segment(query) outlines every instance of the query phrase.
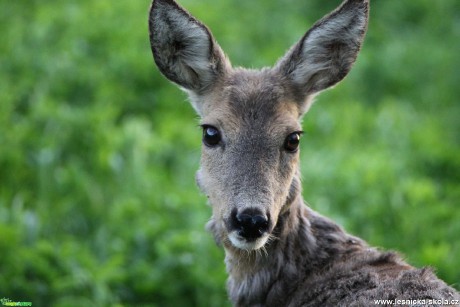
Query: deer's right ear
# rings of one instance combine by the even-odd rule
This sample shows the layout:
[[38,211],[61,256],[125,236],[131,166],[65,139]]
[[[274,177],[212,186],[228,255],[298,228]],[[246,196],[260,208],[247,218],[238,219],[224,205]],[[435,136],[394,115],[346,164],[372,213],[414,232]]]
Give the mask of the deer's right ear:
[[186,10],[181,7],[173,0],[154,0],[151,6],[149,17],[149,26],[151,47],[155,61],[160,71],[170,80],[187,90],[197,95],[202,94],[212,87],[218,77],[225,72],[228,63],[226,58],[221,49],[213,38],[208,28],[189,14]]

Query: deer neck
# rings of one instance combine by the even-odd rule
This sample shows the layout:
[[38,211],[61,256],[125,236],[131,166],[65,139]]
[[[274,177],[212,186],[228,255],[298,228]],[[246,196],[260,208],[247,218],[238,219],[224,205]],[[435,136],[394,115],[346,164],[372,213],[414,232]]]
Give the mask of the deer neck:
[[366,244],[359,239],[345,233],[337,224],[313,211],[304,204],[299,194],[290,205],[288,209],[279,217],[275,232],[276,238],[262,249],[250,252],[237,249],[224,243],[226,255],[225,261],[229,277],[227,285],[230,297],[236,305],[249,305],[253,302],[267,301],[275,302],[281,293],[289,293],[291,285],[300,277],[305,278],[323,269],[329,264],[341,257],[362,249]]
[[[317,241],[311,230],[308,208],[304,205],[299,196],[279,218],[274,233],[275,238],[263,248],[255,251],[246,251],[235,248],[229,244],[224,244],[226,255],[226,266],[229,277],[227,284],[229,295],[235,305],[250,305],[254,302],[259,302],[276,298],[269,294],[288,291],[288,284],[282,281],[295,280],[304,270],[308,270],[309,259],[314,259],[317,248]],[[304,256],[297,257],[300,253]]]

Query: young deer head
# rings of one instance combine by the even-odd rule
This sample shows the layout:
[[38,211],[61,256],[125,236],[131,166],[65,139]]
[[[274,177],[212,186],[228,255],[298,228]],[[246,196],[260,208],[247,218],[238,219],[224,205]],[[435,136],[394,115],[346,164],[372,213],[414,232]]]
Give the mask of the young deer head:
[[229,251],[262,249],[275,236],[279,217],[300,197],[299,158],[299,142],[302,134],[301,117],[309,108],[315,95],[342,80],[350,70],[360,49],[367,26],[368,14],[368,0],[347,0],[337,9],[317,22],[273,67],[256,70],[233,68],[207,27],[193,17],[173,0],[153,0],[149,18],[150,40],[155,62],[162,73],[187,92],[194,108],[200,117],[203,134],[201,165],[196,177],[198,185],[209,198],[213,213],[209,226],[216,238]]

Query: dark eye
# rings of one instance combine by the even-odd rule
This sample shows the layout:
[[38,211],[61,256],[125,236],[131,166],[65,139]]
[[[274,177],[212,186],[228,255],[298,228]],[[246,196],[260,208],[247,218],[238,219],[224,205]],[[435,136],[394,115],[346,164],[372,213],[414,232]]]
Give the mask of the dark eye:
[[221,140],[221,136],[219,130],[216,128],[212,126],[207,125],[203,125],[203,143],[209,147],[213,147],[219,144]]
[[303,132],[294,132],[287,136],[287,137],[284,144],[284,149],[289,152],[296,152],[298,149],[300,142],[300,137],[302,133]]

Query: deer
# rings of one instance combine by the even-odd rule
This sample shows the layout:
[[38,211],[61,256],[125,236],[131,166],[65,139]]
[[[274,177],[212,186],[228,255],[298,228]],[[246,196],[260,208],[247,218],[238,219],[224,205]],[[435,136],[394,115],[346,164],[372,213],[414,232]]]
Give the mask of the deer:
[[317,94],[335,85],[349,73],[361,48],[368,25],[369,0],[346,0],[336,9],[315,23],[305,34],[274,66],[257,70],[233,67],[207,26],[194,17],[174,0],[154,0],[151,5],[148,22],[150,42],[154,60],[160,72],[187,93],[192,106],[198,115],[202,129],[202,145],[200,166],[196,176],[197,186],[207,197],[212,210],[212,216],[206,227],[212,234],[217,244],[225,249],[225,264],[228,275],[227,290],[229,298],[234,306],[366,306],[378,304],[376,300],[389,300],[382,304],[392,305],[401,302],[411,305],[431,304],[460,305],[460,293],[437,277],[431,268],[416,268],[408,264],[398,253],[369,246],[364,240],[349,234],[334,222],[311,209],[302,199],[299,163],[299,146],[302,134],[301,120],[312,104]]

